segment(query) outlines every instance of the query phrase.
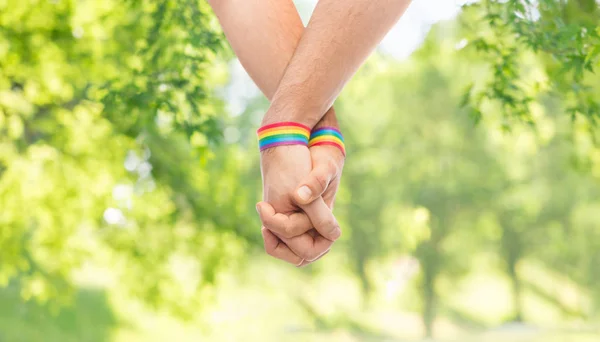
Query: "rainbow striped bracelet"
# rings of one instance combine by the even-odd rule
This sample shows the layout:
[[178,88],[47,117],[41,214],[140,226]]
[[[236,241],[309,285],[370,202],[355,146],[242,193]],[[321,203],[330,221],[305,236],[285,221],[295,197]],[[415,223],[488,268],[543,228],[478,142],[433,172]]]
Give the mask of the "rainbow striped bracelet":
[[339,148],[344,156],[346,155],[345,146],[343,137],[341,133],[338,128],[332,127],[321,127],[312,131],[308,145],[309,147],[323,145],[330,145]]
[[257,132],[259,144],[259,148],[261,152],[267,149],[274,147],[288,145],[302,145],[307,146],[308,144],[310,133],[310,128],[301,124],[293,122],[281,122],[262,126],[264,127],[259,128]]

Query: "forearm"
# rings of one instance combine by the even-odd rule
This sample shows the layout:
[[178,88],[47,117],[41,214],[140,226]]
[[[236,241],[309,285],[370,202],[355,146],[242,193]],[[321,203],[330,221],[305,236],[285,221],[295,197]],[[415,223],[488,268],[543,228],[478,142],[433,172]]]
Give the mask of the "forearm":
[[[293,3],[291,0],[208,0],[212,7],[234,52],[247,72],[266,97],[271,100],[280,82],[302,36],[305,29]],[[319,114],[326,113],[322,120],[315,127],[338,126],[333,107]],[[282,113],[279,121],[292,121],[305,122],[305,120],[296,120]],[[309,127],[315,126],[314,121]]]
[[347,82],[407,8],[411,0],[351,0],[347,1],[331,0],[320,0],[288,66],[273,98],[271,107],[263,120],[264,124],[280,121],[284,118],[291,118],[291,121],[299,121],[311,127],[320,120],[323,112],[331,106]]

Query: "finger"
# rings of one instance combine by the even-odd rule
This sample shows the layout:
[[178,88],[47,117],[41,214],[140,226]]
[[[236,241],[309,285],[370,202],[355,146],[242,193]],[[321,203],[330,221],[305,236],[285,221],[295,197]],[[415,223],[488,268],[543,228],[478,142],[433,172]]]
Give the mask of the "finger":
[[329,208],[324,201],[322,197],[320,197],[308,205],[299,206],[307,215],[315,229],[324,237],[332,241],[337,240],[341,234],[341,230],[337,221]]
[[298,266],[296,266],[301,268],[313,263],[319,260],[323,257],[330,252],[330,249],[328,250],[316,259],[311,261],[306,260],[302,261],[302,263]]
[[302,212],[298,212],[288,215],[274,212],[276,211],[269,203],[263,202],[259,202],[256,207],[263,225],[265,227],[273,232],[278,236],[287,238],[291,238],[302,234],[313,228],[312,224],[307,215]]
[[264,227],[262,227],[261,232],[263,237],[265,250],[267,254],[276,258],[298,266],[302,263],[303,259],[297,255],[292,252],[281,240],[270,231]]
[[321,196],[325,191],[338,172],[337,168],[334,163],[330,162],[318,165],[313,169],[296,190],[294,194],[294,201],[299,204],[304,205],[310,203]]
[[[302,259],[311,261],[317,259],[331,248],[333,241],[326,239],[315,231],[311,229],[311,231],[296,237],[290,239],[280,238],[291,250],[295,254],[302,258]],[[310,233],[314,231],[315,235]]]
[[334,206],[338,187],[338,184],[330,183],[327,190],[322,196],[326,204],[330,209],[332,211],[334,210]]

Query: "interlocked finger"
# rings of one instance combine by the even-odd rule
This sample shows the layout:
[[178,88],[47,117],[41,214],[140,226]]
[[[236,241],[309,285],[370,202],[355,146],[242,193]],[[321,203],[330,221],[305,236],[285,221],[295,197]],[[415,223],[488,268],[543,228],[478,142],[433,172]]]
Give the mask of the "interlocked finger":
[[267,254],[276,258],[287,262],[292,264],[296,266],[300,266],[304,260],[297,255],[283,242],[279,238],[266,228],[262,226],[261,232],[263,237],[265,250]]

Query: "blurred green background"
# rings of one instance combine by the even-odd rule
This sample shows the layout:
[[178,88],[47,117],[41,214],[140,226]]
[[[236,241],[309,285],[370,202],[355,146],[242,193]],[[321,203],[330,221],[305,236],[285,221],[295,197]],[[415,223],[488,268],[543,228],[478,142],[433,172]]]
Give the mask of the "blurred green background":
[[[255,131],[268,104],[242,73],[206,2],[193,0],[0,0],[0,342],[32,341],[413,341],[428,338],[437,341],[598,341],[600,337],[600,111],[600,78],[595,74],[600,56],[600,6],[595,0],[481,1],[467,5],[449,0],[415,0],[405,17],[344,90],[336,106],[347,144],[348,156],[335,210],[344,234],[325,259],[299,270],[264,255],[255,204],[262,196]],[[306,20],[315,1],[296,1]]]

